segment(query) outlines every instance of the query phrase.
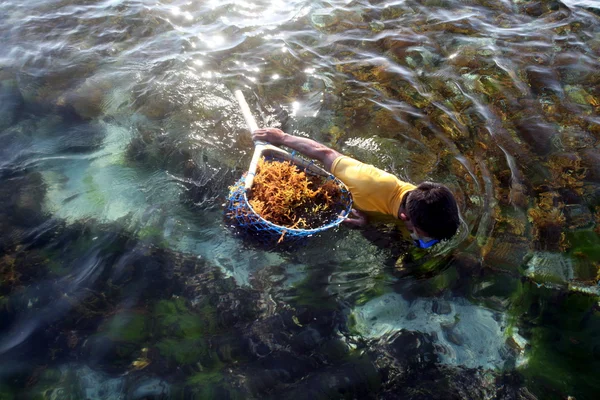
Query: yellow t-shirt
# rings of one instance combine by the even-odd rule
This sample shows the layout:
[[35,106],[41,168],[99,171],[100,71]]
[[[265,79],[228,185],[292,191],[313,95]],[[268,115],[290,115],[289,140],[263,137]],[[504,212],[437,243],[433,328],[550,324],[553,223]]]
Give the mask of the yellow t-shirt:
[[390,215],[398,218],[398,211],[404,195],[417,187],[415,185],[402,181],[393,175],[377,168],[372,165],[366,164],[347,156],[341,156],[335,159],[331,167],[331,173],[343,182],[349,189],[353,197],[354,207],[362,211],[371,212],[377,212]]

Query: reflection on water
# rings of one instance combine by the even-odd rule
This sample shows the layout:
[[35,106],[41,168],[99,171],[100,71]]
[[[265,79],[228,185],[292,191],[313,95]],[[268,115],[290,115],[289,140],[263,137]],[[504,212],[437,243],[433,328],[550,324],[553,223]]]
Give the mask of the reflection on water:
[[[455,398],[591,398],[600,388],[593,372],[600,366],[599,251],[600,195],[600,9],[595,2],[582,0],[496,1],[479,0],[333,1],[54,1],[0,2],[0,182],[0,355],[0,398],[227,398],[270,397],[439,398],[439,392]],[[246,169],[252,147],[231,90],[242,87],[260,124],[313,138],[411,181],[438,180],[456,192],[464,221],[460,236],[426,254],[410,246],[401,232],[383,221],[363,231],[341,229],[323,234],[295,252],[265,251],[238,241],[223,225],[222,206],[228,188]]]

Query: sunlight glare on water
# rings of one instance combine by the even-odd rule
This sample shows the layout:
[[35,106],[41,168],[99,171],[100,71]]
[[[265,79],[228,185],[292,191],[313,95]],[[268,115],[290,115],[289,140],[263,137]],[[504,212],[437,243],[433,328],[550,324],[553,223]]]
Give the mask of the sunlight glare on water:
[[[438,398],[464,398],[593,398],[600,388],[594,373],[600,366],[599,266],[600,262],[600,9],[597,2],[582,0],[489,1],[485,0],[262,1],[0,1],[0,250],[0,358],[0,399],[37,398],[306,398]],[[310,238],[305,246],[292,249],[261,247],[234,234],[223,210],[229,190],[247,169],[254,147],[233,90],[241,88],[258,123],[312,139],[411,182],[433,181],[445,184],[455,194],[463,221],[459,234],[429,251],[417,250],[398,221],[373,216],[366,229],[335,228]]]

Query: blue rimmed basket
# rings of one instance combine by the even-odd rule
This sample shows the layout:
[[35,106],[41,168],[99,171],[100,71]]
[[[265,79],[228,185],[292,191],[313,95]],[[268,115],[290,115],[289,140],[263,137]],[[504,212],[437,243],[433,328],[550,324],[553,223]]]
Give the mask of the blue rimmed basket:
[[248,200],[248,192],[246,185],[250,171],[243,175],[230,189],[225,209],[226,221],[238,234],[267,246],[298,244],[304,243],[306,239],[326,230],[336,227],[347,218],[352,208],[352,196],[345,184],[337,178],[312,162],[274,146],[266,144],[261,144],[260,155],[264,157],[267,161],[290,162],[308,175],[314,175],[322,177],[327,180],[332,180],[339,187],[341,194],[338,203],[334,204],[336,219],[316,228],[310,229],[298,229],[277,225],[263,218],[253,209]]

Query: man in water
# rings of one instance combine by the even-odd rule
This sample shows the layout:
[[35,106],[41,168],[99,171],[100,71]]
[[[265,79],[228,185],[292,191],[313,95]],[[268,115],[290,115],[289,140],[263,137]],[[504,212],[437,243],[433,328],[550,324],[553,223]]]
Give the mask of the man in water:
[[330,148],[311,139],[290,135],[277,128],[256,129],[253,133],[253,139],[289,147],[321,162],[327,169],[347,186],[352,194],[355,207],[360,211],[352,210],[351,216],[344,222],[356,226],[363,226],[367,224],[366,212],[374,212],[389,215],[402,220],[417,246],[423,248],[428,248],[442,240],[451,238],[457,231],[459,224],[459,217],[457,203],[452,193],[445,185],[429,182],[424,182],[417,186],[400,180],[395,176],[377,168],[341,154],[335,150]]

